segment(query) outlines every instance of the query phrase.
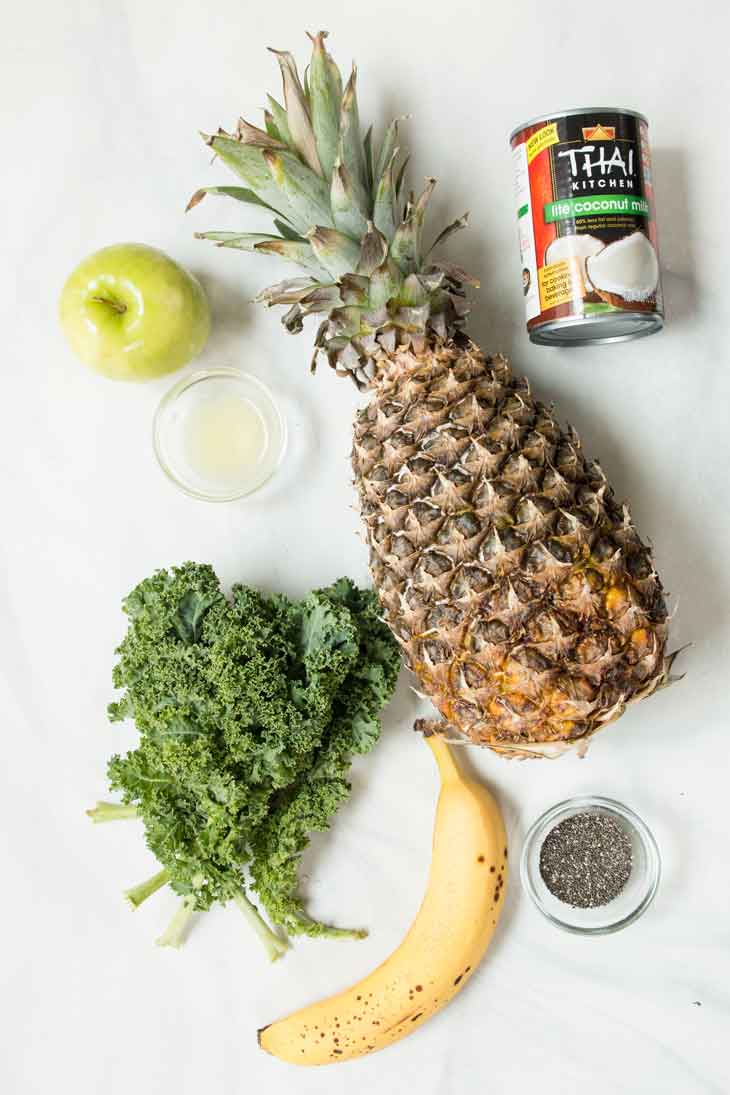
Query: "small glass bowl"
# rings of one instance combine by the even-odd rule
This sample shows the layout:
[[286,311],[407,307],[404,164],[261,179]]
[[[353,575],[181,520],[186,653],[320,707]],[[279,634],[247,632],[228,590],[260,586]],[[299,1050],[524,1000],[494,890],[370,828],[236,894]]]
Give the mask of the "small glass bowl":
[[[650,905],[657,891],[661,872],[660,853],[654,837],[644,822],[629,808],[610,798],[592,795],[583,795],[558,803],[538,818],[527,832],[521,858],[521,878],[523,886],[540,912],[552,923],[569,932],[584,935],[600,935],[615,932],[634,922]],[[562,820],[579,813],[592,813],[611,817],[621,825],[631,840],[633,857],[631,874],[622,892],[606,905],[594,908],[574,908],[555,897],[547,887],[540,874],[540,854],[543,843],[549,832]]]
[[[254,376],[232,368],[220,368],[198,371],[184,377],[164,395],[155,414],[153,426],[153,441],[155,453],[161,468],[177,487],[192,497],[213,502],[233,501],[251,494],[268,481],[280,465],[286,451],[287,435],[286,422],[269,388]],[[204,403],[222,399],[232,399],[247,404],[262,438],[262,446],[255,459],[241,464],[240,470],[228,468],[226,474],[205,473],[190,460],[188,432],[191,418]]]

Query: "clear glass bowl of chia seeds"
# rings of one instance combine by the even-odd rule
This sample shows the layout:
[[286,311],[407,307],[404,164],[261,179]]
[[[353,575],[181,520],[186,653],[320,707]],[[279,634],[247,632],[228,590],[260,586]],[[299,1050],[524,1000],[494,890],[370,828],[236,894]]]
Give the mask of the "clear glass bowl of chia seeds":
[[521,878],[523,886],[540,912],[553,924],[574,934],[597,935],[615,932],[634,922],[650,905],[656,893],[661,875],[661,861],[658,846],[649,828],[631,809],[612,799],[595,795],[583,795],[558,803],[538,818],[527,832],[521,858]]

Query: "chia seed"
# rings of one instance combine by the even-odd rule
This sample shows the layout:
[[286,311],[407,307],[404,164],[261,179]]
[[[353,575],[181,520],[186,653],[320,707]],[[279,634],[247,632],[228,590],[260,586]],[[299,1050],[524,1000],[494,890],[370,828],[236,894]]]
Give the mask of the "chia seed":
[[631,874],[633,859],[631,840],[623,826],[613,818],[599,813],[584,812],[570,816],[559,823],[547,834],[540,851],[540,873],[549,891],[562,902],[576,908],[594,908],[608,904],[622,892]]

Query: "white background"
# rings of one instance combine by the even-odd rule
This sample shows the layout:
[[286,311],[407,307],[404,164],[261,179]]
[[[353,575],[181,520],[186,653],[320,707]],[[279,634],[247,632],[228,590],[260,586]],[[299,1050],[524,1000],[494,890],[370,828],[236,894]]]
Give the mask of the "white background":
[[[720,3],[611,5],[512,3],[334,4],[195,2],[46,2],[4,5],[1,53],[3,387],[1,401],[3,583],[0,593],[1,854],[1,1089],[7,1095],[70,1091],[77,1095],[236,1095],[240,1092],[458,1095],[482,1093],[694,1095],[729,1092],[730,894],[728,844],[728,369],[728,14]],[[255,1028],[364,974],[399,941],[419,903],[426,877],[436,782],[430,755],[409,730],[417,707],[404,679],[376,754],[356,768],[352,800],[306,858],[304,887],[315,913],[372,929],[367,942],[300,942],[286,960],[270,968],[236,909],[218,909],[200,919],[182,952],[161,950],[152,943],[174,909],[174,896],[164,891],[133,915],[120,893],[155,867],[135,823],[93,828],[83,810],[105,793],[104,762],[135,735],[105,722],[114,646],[123,633],[120,598],[152,569],[191,558],[212,562],[222,577],[298,595],[345,572],[364,582],[368,574],[346,464],[355,391],[324,368],[310,379],[308,335],[288,337],[274,315],[247,303],[258,288],[282,276],[272,260],[216,249],[192,238],[194,230],[261,225],[254,211],[212,198],[187,216],[182,210],[196,186],[235,181],[208,154],[196,132],[257,115],[265,89],[280,91],[270,45],[308,54],[304,31],[322,26],[341,65],[358,57],[363,118],[413,113],[403,133],[414,154],[411,180],[433,173],[441,180],[433,205],[440,219],[472,210],[472,227],[449,244],[449,254],[482,277],[471,330],[485,348],[504,350],[579,431],[652,542],[674,606],[673,645],[694,644],[682,659],[686,680],[635,709],[595,741],[587,758],[519,764],[472,752],[471,761],[501,796],[515,863],[525,829],[537,813],[568,794],[591,789],[620,798],[647,818],[661,844],[665,874],[656,903],[641,922],[615,936],[590,941],[561,934],[539,918],[512,877],[502,924],[486,960],[462,995],[411,1039],[367,1060],[309,1073],[284,1066],[256,1049]],[[174,490],[154,464],[150,441],[151,413],[170,380],[146,386],[119,386],[87,372],[65,349],[55,320],[59,289],[75,263],[98,246],[131,239],[158,245],[199,273],[211,297],[215,328],[200,365],[239,365],[268,380],[287,405],[294,445],[284,475],[254,502],[219,507],[193,502]],[[632,105],[650,116],[668,320],[665,333],[631,345],[563,351],[530,346],[524,332],[507,133],[534,113],[589,103]]]

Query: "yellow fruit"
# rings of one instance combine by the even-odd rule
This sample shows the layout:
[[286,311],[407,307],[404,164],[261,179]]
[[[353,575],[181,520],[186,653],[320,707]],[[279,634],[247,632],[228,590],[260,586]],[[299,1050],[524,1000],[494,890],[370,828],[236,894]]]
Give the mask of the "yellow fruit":
[[[419,354],[397,348],[376,375],[372,400],[356,415],[353,466],[370,548],[371,573],[387,620],[425,692],[454,731],[507,756],[553,756],[585,744],[594,733],[621,715],[628,703],[653,693],[667,681],[671,660],[666,654],[667,611],[650,553],[631,524],[627,508],[617,504],[599,466],[585,459],[576,434],[561,429],[551,410],[533,398],[526,381],[514,377],[504,358],[484,356],[473,343],[428,344]],[[630,639],[637,629],[647,636],[643,644]]]
[[459,770],[448,746],[439,735],[425,736],[438,764],[441,786],[434,827],[432,862],[426,895],[412,925],[400,946],[367,977],[343,992],[295,1012],[257,1032],[260,1046],[267,1052],[292,1064],[309,1065],[336,1063],[379,1050],[408,1035],[448,1003],[465,984],[481,960],[496,927],[503,902],[507,871],[507,849],[503,820],[495,800],[484,786],[465,777]]

